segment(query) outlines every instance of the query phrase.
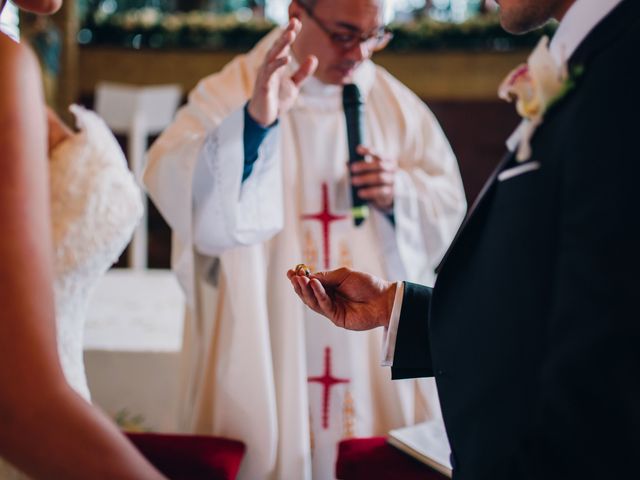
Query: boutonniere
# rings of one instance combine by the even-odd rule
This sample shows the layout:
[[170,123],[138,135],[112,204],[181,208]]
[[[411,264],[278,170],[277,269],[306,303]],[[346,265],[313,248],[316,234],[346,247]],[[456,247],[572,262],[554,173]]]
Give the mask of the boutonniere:
[[523,162],[531,158],[531,149],[530,142],[538,126],[542,124],[545,115],[549,108],[564,97],[575,85],[575,80],[582,72],[581,67],[570,73],[566,63],[558,65],[548,48],[549,42],[548,36],[543,36],[529,57],[527,63],[521,64],[508,75],[500,86],[498,93],[500,98],[511,102],[516,100],[516,108],[519,114],[525,120],[516,157],[517,161]]

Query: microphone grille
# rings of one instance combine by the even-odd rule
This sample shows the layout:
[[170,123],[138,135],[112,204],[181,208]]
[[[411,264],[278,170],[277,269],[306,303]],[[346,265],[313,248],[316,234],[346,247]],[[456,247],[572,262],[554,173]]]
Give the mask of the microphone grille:
[[361,95],[357,85],[353,84],[346,84],[343,88],[343,103],[354,103],[358,104],[362,103]]

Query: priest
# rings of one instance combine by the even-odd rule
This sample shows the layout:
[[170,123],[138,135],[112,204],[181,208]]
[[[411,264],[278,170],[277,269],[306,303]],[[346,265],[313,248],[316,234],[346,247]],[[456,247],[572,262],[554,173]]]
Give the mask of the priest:
[[[218,73],[205,78],[195,88],[174,122],[151,147],[144,180],[152,199],[173,229],[173,267],[187,296],[188,310],[185,324],[183,426],[186,430],[241,439],[248,446],[240,478],[333,479],[337,443],[343,437],[385,434],[389,429],[441,416],[432,380],[391,381],[389,374],[375,367],[384,337],[380,330],[361,335],[335,330],[299,303],[282,275],[290,266],[303,262],[313,270],[349,266],[387,277],[433,284],[435,269],[461,221],[466,205],[456,160],[437,121],[421,100],[368,58],[389,41],[380,0],[293,0],[289,10],[291,19],[286,29],[276,29],[247,54],[239,56]],[[363,138],[357,152],[365,159],[350,165],[343,99],[344,84],[354,84],[363,100]],[[357,226],[351,213],[354,200],[365,205],[368,216]]]

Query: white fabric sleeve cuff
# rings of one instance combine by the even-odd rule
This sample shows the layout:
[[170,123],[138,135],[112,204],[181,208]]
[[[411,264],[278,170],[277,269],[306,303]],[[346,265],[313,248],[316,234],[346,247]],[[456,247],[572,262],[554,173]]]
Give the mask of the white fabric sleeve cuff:
[[254,164],[252,173],[243,183],[244,155],[243,133],[244,125],[244,109],[240,108],[224,119],[221,124],[206,135],[200,151],[193,176],[193,243],[200,253],[210,256],[216,256],[229,249],[239,246],[253,245],[267,240],[282,229],[284,221],[283,212],[281,163],[278,148],[278,127],[274,127],[267,135],[258,150],[258,158]]
[[396,291],[390,319],[388,328],[387,326],[384,331],[382,354],[382,366],[392,366],[395,352],[396,340],[399,322],[403,299],[404,289],[404,282],[396,282]]

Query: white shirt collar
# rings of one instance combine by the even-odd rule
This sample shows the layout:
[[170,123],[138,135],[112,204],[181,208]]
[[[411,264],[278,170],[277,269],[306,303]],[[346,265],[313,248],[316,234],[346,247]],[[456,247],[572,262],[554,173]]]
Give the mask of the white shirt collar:
[[[333,111],[342,109],[342,95],[343,87],[340,85],[326,84],[313,75],[305,81],[301,88],[300,93],[294,104],[293,108],[311,108],[318,111]],[[367,96],[373,87],[376,73],[375,64],[369,59],[363,62],[356,70],[354,74],[353,81],[358,87],[362,96],[366,100]],[[291,74],[300,67],[294,55],[292,61],[289,66]]]
[[567,61],[597,24],[611,12],[622,0],[576,0],[566,13],[551,41],[550,50],[556,61],[561,65]]

